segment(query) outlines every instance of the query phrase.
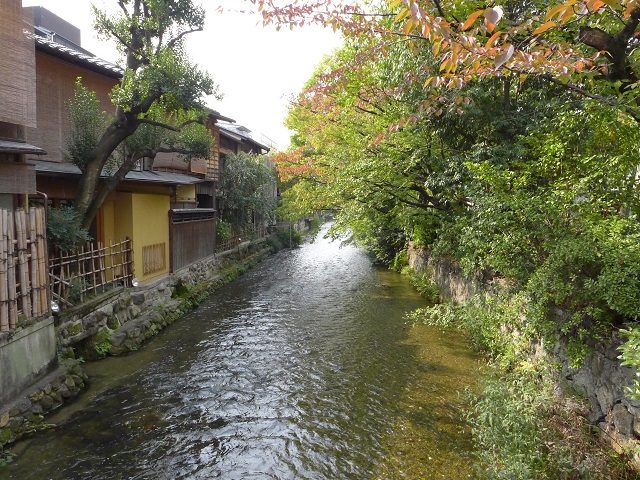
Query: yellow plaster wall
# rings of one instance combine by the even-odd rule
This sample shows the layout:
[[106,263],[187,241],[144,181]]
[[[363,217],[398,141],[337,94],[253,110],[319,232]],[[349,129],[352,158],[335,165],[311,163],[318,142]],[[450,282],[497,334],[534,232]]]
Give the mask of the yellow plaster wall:
[[[117,244],[127,238],[132,238],[133,234],[132,221],[132,193],[115,192],[111,194],[103,204],[101,208],[102,229],[104,245],[108,247],[112,244]],[[110,270],[113,260],[109,255],[106,259],[107,275],[107,280],[112,280],[112,271]]]
[[176,201],[181,202],[195,202],[196,198],[196,189],[195,185],[179,185],[176,190]]
[[[133,194],[126,192],[117,192],[114,196],[113,208],[114,242],[118,242],[127,237],[130,238],[134,238],[133,223]],[[106,233],[106,227],[105,230],[105,239],[107,242]],[[105,217],[105,228],[107,222]]]
[[[133,193],[132,198],[132,216],[131,220],[134,256],[134,275],[142,282],[169,272],[169,223],[170,195],[142,194]],[[145,246],[164,244],[164,268],[160,270],[144,275],[143,264],[143,251]]]
[[115,202],[113,198],[109,198],[103,203],[102,207],[103,235],[104,243],[108,246],[112,242],[116,242],[115,227]]

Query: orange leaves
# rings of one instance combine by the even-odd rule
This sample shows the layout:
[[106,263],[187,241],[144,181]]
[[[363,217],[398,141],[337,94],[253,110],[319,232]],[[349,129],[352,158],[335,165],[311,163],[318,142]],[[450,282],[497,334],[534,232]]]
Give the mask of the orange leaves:
[[547,22],[543,24],[537,28],[533,31],[533,35],[537,35],[542,33],[558,25],[556,22],[552,21],[547,21]]
[[567,3],[561,4],[556,5],[550,9],[545,17],[545,21],[548,21],[555,17],[557,17],[560,21],[560,23],[565,23],[568,19],[567,14],[571,15],[575,14],[574,7],[578,2],[578,0],[569,0]]
[[638,0],[632,0],[628,1],[625,7],[624,16],[625,18],[629,18],[631,14],[635,9],[640,7]]
[[[308,23],[318,23],[340,29],[346,37],[367,39],[365,43],[375,36],[375,45],[382,57],[398,43],[398,36],[406,36],[407,43],[415,52],[424,47],[430,49],[438,65],[434,71],[431,64],[417,67],[407,82],[396,87],[400,90],[413,81],[438,95],[446,89],[456,91],[471,81],[512,72],[516,75],[544,75],[563,81],[579,80],[574,74],[595,68],[602,69],[606,67],[605,59],[596,65],[577,45],[581,42],[572,35],[558,35],[550,34],[571,24],[597,25],[601,23],[600,17],[606,14],[607,23],[614,15],[621,19],[640,8],[640,0],[555,0],[549,3],[547,14],[539,17],[533,13],[518,24],[505,20],[506,12],[498,5],[472,11],[458,21],[451,16],[451,8],[444,2],[429,2],[425,0],[385,0],[390,10],[377,11],[370,6],[377,2],[355,2],[351,0],[281,0],[288,7],[275,7],[275,0],[247,0],[270,11],[269,22],[289,26],[293,16],[295,21],[303,19]],[[347,5],[360,5],[349,10]]]
[[461,30],[467,30],[479,17],[481,15],[484,13],[484,10],[478,10],[471,14],[461,26]]
[[590,11],[595,11],[604,6],[605,6],[605,2],[600,0],[589,0],[587,3],[587,9],[592,10]]
[[502,7],[498,6],[494,7],[490,7],[483,10],[478,10],[469,15],[469,17],[463,23],[460,28],[462,32],[470,28],[476,21],[480,16],[484,15],[484,23],[489,32],[492,32],[495,28],[496,25],[503,15]]
[[318,173],[318,169],[311,158],[308,154],[309,147],[301,147],[294,150],[286,152],[279,152],[270,159],[275,162],[277,171],[281,180],[285,182],[300,177]]
[[[545,17],[545,22],[540,28],[548,24],[550,20],[555,18],[558,24],[565,24],[576,16],[580,16],[596,12],[601,9],[608,6],[614,10],[619,11],[623,9],[621,0],[587,0],[586,3],[578,0],[570,0],[564,3],[557,4],[548,11]],[[637,0],[630,0],[626,2],[624,14],[627,18],[637,4]],[[541,33],[555,25],[552,25],[537,33]]]
[[494,44],[497,40],[503,33],[504,32],[498,31],[491,36],[485,45],[485,48],[488,49],[492,48]]

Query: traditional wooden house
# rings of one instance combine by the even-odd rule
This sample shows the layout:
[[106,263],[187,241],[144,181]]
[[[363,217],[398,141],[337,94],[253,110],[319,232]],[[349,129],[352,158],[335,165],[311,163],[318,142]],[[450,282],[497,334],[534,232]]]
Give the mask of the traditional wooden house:
[[[211,109],[208,124],[215,139],[211,159],[186,162],[177,155],[161,154],[154,160],[142,160],[101,206],[91,231],[92,237],[103,245],[120,242],[124,237],[132,240],[133,272],[128,276],[129,280],[135,276],[142,283],[153,280],[215,253],[215,190],[219,175],[220,134],[216,125],[220,120],[230,125],[233,120]],[[65,160],[64,150],[68,125],[67,104],[73,94],[76,78],[81,77],[84,85],[95,91],[104,110],[113,109],[108,96],[112,88],[121,79],[122,72],[117,66],[95,57],[81,47],[80,31],[76,28],[42,7],[25,8],[33,19],[36,90],[35,114],[37,122],[25,129],[25,140],[40,146],[46,151],[46,155],[37,157],[31,153],[27,155],[31,168],[35,169],[37,189],[46,195],[48,204],[56,207],[74,201],[80,172],[79,168]],[[236,143],[246,145],[246,140],[238,139]],[[108,172],[103,172],[103,179],[108,179]]]

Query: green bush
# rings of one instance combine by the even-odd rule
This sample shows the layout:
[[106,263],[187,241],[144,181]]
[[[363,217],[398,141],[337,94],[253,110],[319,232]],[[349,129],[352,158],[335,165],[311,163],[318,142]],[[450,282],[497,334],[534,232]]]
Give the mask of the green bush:
[[49,247],[65,252],[71,252],[91,239],[87,230],[82,227],[80,216],[74,208],[66,206],[62,206],[58,209],[48,208],[47,236]]
[[291,247],[291,248],[299,246],[302,244],[302,236],[300,232],[292,228],[276,228],[276,235],[280,242],[286,247]]
[[392,271],[401,272],[409,265],[408,260],[408,253],[406,249],[404,249],[397,253],[392,262],[390,267]]
[[273,252],[276,252],[281,250],[285,247],[284,246],[282,242],[278,236],[276,236],[272,235],[267,238],[267,242],[270,248]]
[[218,242],[225,242],[231,239],[232,233],[230,224],[222,220],[218,220],[216,223],[216,237]]
[[600,480],[637,478],[637,474],[631,469],[624,456],[618,455],[601,443],[587,419],[587,407],[585,402],[566,396],[559,396],[554,391],[557,379],[555,366],[541,362],[536,365],[524,362],[513,372],[507,373],[500,369],[494,371],[481,394],[471,394],[471,407],[465,416],[471,428],[478,460],[478,478],[484,479],[535,480]]
[[488,298],[477,296],[464,304],[450,302],[416,310],[409,315],[409,319],[443,328],[457,328],[467,334],[475,347],[486,354],[490,360],[491,373],[479,393],[468,392],[470,407],[465,415],[472,432],[478,464],[477,479],[535,480],[578,479],[599,480],[637,478],[623,458],[601,444],[589,425],[586,403],[568,396],[557,395],[558,367],[543,360],[531,360],[529,339],[534,338],[534,334],[524,315],[527,303],[523,294],[512,297]]
[[440,293],[438,288],[431,279],[427,273],[420,274],[411,274],[410,280],[415,289],[428,301],[431,303],[438,303],[440,299]]

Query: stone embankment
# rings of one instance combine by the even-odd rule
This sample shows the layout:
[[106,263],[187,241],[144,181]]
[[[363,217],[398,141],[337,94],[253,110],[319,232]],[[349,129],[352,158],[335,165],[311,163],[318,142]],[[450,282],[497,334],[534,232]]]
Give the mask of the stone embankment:
[[119,288],[103,294],[77,307],[64,311],[55,321],[60,364],[58,369],[28,389],[10,404],[0,408],[0,447],[13,442],[25,435],[36,431],[54,427],[46,423],[46,414],[58,408],[81,391],[87,379],[81,367],[82,360],[94,360],[109,355],[120,355],[136,350],[145,342],[198,304],[216,290],[256,264],[272,251],[266,241],[245,242],[235,249],[198,262],[152,284],[129,289]]
[[[589,401],[589,420],[599,427],[602,438],[611,444],[613,448],[620,452],[632,453],[634,466],[640,471],[640,402],[631,400],[625,394],[626,388],[631,386],[636,376],[635,370],[620,364],[618,347],[623,343],[619,333],[615,332],[609,338],[590,345],[590,352],[580,368],[574,367],[567,352],[567,343],[565,338],[559,336],[553,354],[553,360],[561,365],[562,376],[560,390],[575,393]],[[416,272],[428,272],[431,278],[438,287],[443,297],[462,303],[477,294],[491,294],[495,292],[494,280],[490,278],[467,278],[455,262],[432,258],[429,251],[411,246],[408,250],[410,267]],[[557,311],[560,323],[563,312]],[[531,348],[539,355],[541,350]]]

